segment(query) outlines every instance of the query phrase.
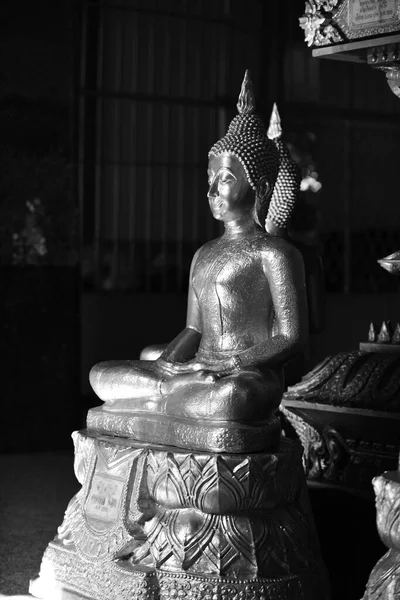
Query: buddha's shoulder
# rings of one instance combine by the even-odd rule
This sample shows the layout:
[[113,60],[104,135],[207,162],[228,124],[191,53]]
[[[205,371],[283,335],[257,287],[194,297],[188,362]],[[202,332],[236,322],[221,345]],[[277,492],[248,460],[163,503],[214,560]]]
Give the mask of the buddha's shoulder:
[[257,242],[260,250],[265,258],[276,260],[280,258],[283,259],[296,261],[301,260],[301,255],[297,248],[290,242],[279,237],[272,236],[266,233],[263,233],[258,237]]
[[200,257],[201,256],[216,248],[221,239],[222,238],[218,238],[205,242],[202,246],[198,248],[194,256],[194,258]]

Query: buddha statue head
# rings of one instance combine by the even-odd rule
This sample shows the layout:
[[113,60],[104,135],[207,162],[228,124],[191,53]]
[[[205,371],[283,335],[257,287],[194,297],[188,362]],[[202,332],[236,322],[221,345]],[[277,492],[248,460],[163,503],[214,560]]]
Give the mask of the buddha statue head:
[[[225,221],[237,218],[244,212],[251,213],[255,222],[263,227],[267,213],[271,195],[279,169],[279,154],[275,144],[268,138],[266,129],[261,119],[255,113],[255,102],[251,79],[248,71],[246,70],[237,104],[238,114],[232,121],[225,136],[214,144],[209,153],[209,165],[210,187],[208,195],[213,216],[220,220]],[[229,184],[235,182],[234,188]]]
[[263,122],[255,113],[255,102],[252,84],[248,70],[246,70],[237,104],[238,114],[232,121],[225,136],[214,144],[209,153],[209,180],[210,186],[208,194],[211,211],[216,219],[223,221],[238,219],[245,214],[251,215],[256,223],[264,228],[266,220],[278,229],[286,227],[292,211],[299,188],[300,180],[298,169],[281,139],[282,131],[278,112],[275,104],[272,114],[268,133]]

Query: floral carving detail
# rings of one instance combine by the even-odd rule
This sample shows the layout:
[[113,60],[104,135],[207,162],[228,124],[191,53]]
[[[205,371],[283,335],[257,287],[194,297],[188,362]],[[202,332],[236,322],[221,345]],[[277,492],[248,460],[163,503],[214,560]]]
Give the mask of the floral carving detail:
[[370,486],[371,478],[381,472],[395,467],[397,463],[397,447],[391,445],[347,438],[345,440],[333,426],[325,427],[320,430],[314,427],[304,418],[282,405],[281,410],[285,418],[284,429],[287,436],[291,438],[299,438],[304,449],[303,462],[305,473],[309,479],[329,481],[356,487],[365,485]]
[[304,581],[301,577],[289,576],[278,579],[255,579],[252,583],[236,579],[220,581],[212,578],[200,577],[192,577],[185,575],[173,575],[159,572],[160,590],[160,599],[165,600],[173,599],[202,600],[302,600],[306,597]]
[[[277,450],[253,455],[201,453],[122,444],[110,439],[94,439],[79,433],[74,435],[77,473],[84,485],[68,506],[64,520],[54,541],[50,543],[43,558],[40,575],[30,590],[36,597],[43,597],[42,589],[61,589],[74,597],[82,596],[104,600],[295,600],[305,600],[314,584],[315,575],[321,568],[310,540],[313,534],[302,500],[302,488],[305,483],[301,465],[301,446],[283,438]],[[118,508],[101,519],[94,509],[101,500],[93,500],[92,487],[100,478],[120,480]],[[318,586],[325,589],[322,569]]]
[[108,600],[112,598],[123,600],[159,600],[158,583],[154,571],[146,573],[123,567],[111,561],[103,564],[94,564],[84,560],[76,554],[61,548],[52,542],[48,547],[43,558],[40,572],[39,587],[31,586],[31,593],[43,597],[40,593],[40,583],[48,591],[56,578],[60,587],[69,592],[69,597],[76,597],[89,596],[98,600]]
[[293,446],[282,440],[280,450],[274,453],[261,453],[253,457],[237,455],[223,456],[206,454],[202,455],[194,453],[182,454],[149,450],[147,457],[147,483],[150,497],[158,505],[166,509],[183,508],[194,508],[208,514],[229,514],[244,510],[261,510],[272,505],[281,505],[293,502],[297,495],[299,487],[299,473],[301,473],[300,456],[301,452],[300,447]]
[[305,40],[308,46],[320,46],[343,41],[343,36],[334,24],[332,24],[332,11],[337,5],[340,0],[307,0],[305,7],[305,14],[299,19],[300,27],[305,31]]

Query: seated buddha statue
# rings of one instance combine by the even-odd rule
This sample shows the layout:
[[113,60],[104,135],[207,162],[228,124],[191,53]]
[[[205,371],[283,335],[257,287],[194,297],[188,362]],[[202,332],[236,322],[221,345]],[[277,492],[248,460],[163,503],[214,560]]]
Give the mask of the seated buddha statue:
[[[130,419],[130,430],[122,434],[130,435],[141,441],[204,449],[211,449],[200,438],[190,435],[190,426],[215,427],[224,437],[224,430],[246,429],[250,431],[279,431],[279,420],[276,415],[283,391],[282,368],[286,361],[301,351],[307,337],[307,308],[302,258],[298,251],[283,238],[267,234],[264,225],[280,166],[280,155],[275,143],[268,136],[262,120],[256,115],[251,80],[246,70],[237,106],[239,114],[233,119],[225,136],[213,145],[209,153],[208,174],[208,200],[212,216],[224,224],[223,236],[206,243],[195,253],[190,270],[186,327],[165,349],[156,360],[133,360],[100,362],[90,371],[90,382],[95,392],[104,403],[102,410],[112,421],[112,415]],[[187,424],[186,435],[177,439],[175,432],[181,423]],[[269,444],[266,436],[257,443],[257,450]],[[223,445],[212,450],[225,450]]]

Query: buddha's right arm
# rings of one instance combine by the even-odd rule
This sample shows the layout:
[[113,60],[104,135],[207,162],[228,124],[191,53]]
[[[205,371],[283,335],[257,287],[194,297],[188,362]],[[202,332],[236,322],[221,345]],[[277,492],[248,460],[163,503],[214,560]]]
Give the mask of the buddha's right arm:
[[190,271],[188,296],[187,315],[186,328],[172,340],[160,358],[170,362],[175,362],[182,363],[186,362],[194,357],[198,349],[201,339],[201,335],[198,300],[192,284],[193,272],[199,253],[199,249],[195,254],[193,258]]

